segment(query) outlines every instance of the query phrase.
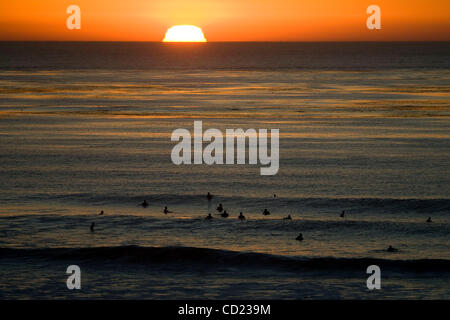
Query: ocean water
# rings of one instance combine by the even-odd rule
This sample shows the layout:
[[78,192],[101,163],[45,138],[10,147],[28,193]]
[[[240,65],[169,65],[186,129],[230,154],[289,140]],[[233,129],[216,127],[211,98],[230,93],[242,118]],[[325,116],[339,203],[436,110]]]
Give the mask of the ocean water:
[[[0,43],[0,299],[52,298],[257,299],[449,299],[450,285],[450,43],[218,43],[194,44],[124,43]],[[194,120],[203,120],[203,128],[280,129],[280,171],[274,176],[260,176],[260,165],[174,165],[171,161],[171,132],[179,127],[192,131]],[[66,289],[66,268],[73,263],[82,269],[82,290]],[[373,264],[381,267],[382,289],[371,291],[366,288],[366,268]],[[231,217],[221,218],[215,209],[221,202]],[[242,211],[248,220],[240,222],[236,217]],[[150,203],[146,209],[138,205],[145,199]],[[294,240],[301,231],[305,241]],[[206,197],[207,191],[215,196],[209,202]],[[209,212],[215,217],[210,221],[204,219]],[[399,251],[385,251],[390,244]],[[174,212],[165,215],[164,205]],[[263,217],[265,207],[272,213]],[[95,233],[88,230],[94,221]],[[291,214],[293,221],[282,220]]]

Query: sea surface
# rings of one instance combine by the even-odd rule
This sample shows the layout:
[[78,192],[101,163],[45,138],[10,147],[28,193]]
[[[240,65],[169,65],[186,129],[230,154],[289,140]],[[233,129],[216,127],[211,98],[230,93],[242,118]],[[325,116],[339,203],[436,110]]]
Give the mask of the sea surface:
[[[217,43],[195,44],[129,43],[0,42],[0,299],[420,299],[450,299],[450,43]],[[193,131],[194,120],[203,120],[203,129],[280,129],[280,168],[276,176],[260,176],[260,165],[173,165],[171,133],[180,127]],[[82,290],[68,290],[66,268],[75,263],[82,271]],[[366,268],[377,264],[381,270],[381,290],[368,290]],[[215,209],[220,202],[231,216],[222,219]],[[248,218],[244,222],[236,219],[240,211]],[[386,252],[390,244],[399,251]],[[215,196],[209,201],[206,197],[207,191]],[[271,211],[269,216],[261,215],[264,209]],[[302,232],[304,241],[294,240]],[[163,214],[166,205],[172,213]],[[215,218],[204,220],[209,212]],[[149,207],[139,206],[146,199]]]

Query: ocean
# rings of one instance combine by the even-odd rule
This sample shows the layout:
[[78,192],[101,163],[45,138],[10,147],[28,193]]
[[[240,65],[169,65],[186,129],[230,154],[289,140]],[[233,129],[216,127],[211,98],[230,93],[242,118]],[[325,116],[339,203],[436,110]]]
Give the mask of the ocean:
[[[450,43],[219,43],[191,44],[104,42],[0,42],[0,299],[388,299],[449,299],[450,289]],[[203,120],[203,128],[279,129],[279,171],[275,176],[260,176],[260,165],[176,165],[171,162],[172,132],[180,127],[192,131],[195,120]],[[67,290],[67,266],[78,265],[82,273],[82,290]],[[368,290],[366,268],[377,264],[381,270],[381,290]],[[222,219],[215,208],[221,203],[231,216]],[[240,211],[248,218],[244,222],[237,219]],[[144,209],[140,204],[145,200],[150,204]],[[264,209],[271,211],[269,216],[261,215]],[[399,251],[386,252],[388,245]],[[304,241],[294,240],[302,232]],[[163,214],[166,205],[172,213]],[[215,218],[205,220],[209,212]]]

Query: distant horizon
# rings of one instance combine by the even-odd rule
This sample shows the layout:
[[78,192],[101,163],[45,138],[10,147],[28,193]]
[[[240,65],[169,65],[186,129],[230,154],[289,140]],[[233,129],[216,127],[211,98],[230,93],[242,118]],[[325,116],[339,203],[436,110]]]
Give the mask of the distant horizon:
[[67,43],[163,43],[169,45],[175,45],[179,44],[188,45],[193,45],[197,44],[204,45],[208,43],[450,43],[450,39],[448,40],[396,40],[374,41],[366,40],[344,40],[340,41],[332,40],[310,41],[274,41],[269,40],[265,41],[218,41],[196,42],[173,42],[153,41],[137,40],[133,41],[121,40],[0,40],[0,43],[23,42],[44,42]]

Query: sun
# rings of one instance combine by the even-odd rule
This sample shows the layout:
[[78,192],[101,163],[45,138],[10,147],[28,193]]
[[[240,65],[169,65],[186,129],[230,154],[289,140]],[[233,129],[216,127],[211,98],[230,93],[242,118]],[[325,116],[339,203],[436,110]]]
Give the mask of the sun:
[[201,28],[195,26],[189,25],[177,25],[168,29],[162,42],[207,42],[207,41],[202,32]]

